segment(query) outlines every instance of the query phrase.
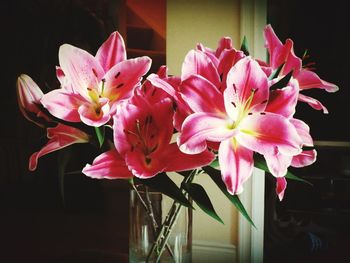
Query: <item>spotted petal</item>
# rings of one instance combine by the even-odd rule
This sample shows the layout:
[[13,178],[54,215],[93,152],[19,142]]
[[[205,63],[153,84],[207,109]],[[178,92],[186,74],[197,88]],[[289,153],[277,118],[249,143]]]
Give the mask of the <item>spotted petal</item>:
[[151,59],[147,56],[126,60],[119,63],[112,67],[106,74],[103,78],[105,82],[103,94],[104,96],[109,98],[111,102],[124,99],[130,97],[134,88],[139,84],[141,80],[143,75],[147,73],[150,67],[151,63]]
[[71,83],[74,90],[76,92],[87,99],[89,100],[88,89],[96,89],[98,86],[99,81],[100,81],[104,74],[104,70],[94,56],[93,56],[86,51],[68,44],[63,44],[59,50],[59,60],[60,66],[63,71],[68,82]]

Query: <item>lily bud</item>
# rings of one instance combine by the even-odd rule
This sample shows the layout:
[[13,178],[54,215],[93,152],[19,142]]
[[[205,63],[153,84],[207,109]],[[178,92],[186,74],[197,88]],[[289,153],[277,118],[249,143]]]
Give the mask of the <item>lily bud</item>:
[[[16,87],[18,103],[20,110],[26,119],[33,122],[39,126],[43,128],[43,124],[39,120],[39,118],[43,118],[46,120],[50,119],[40,110],[38,105],[43,95],[43,93],[39,87],[29,76],[25,74],[21,74],[18,78]],[[36,116],[38,118],[33,118]]]

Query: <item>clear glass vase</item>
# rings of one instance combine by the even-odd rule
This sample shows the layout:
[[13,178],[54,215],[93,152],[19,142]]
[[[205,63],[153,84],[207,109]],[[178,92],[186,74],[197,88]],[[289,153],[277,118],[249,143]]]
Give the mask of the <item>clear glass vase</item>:
[[[159,192],[151,191],[138,190],[139,196],[135,190],[131,190],[130,207],[129,243],[129,262],[133,263],[150,262],[157,262],[157,253],[153,253],[151,257],[149,257],[150,252],[159,234],[161,227],[169,213],[173,204],[173,199]],[[158,262],[165,263],[188,263],[192,262],[192,210],[183,206],[182,205],[175,222],[171,229],[170,234],[163,251]],[[141,197],[143,202],[139,201]]]

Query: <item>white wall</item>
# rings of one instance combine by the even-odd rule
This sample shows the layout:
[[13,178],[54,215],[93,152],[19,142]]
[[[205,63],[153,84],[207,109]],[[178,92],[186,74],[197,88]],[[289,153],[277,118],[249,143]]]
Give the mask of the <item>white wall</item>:
[[[239,1],[233,0],[222,0],[218,1],[206,0],[199,1],[167,0],[167,63],[170,74],[178,75],[181,74],[181,66],[184,58],[189,50],[195,48],[196,44],[200,42],[207,46],[215,49],[219,39],[223,36],[229,36],[233,39],[233,43],[238,49],[240,45]],[[227,244],[237,245],[237,213],[235,209],[211,181],[207,175],[202,175],[197,182],[205,186],[217,212],[226,224],[223,225],[203,213],[199,208],[194,211],[194,224],[193,235],[194,240],[209,240],[213,242]]]

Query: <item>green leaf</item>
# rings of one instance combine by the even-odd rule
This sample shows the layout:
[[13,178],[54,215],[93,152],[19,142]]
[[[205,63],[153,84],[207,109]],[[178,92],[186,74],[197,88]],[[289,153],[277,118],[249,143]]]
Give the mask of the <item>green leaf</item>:
[[237,195],[232,195],[227,191],[226,186],[222,180],[221,179],[221,172],[209,166],[204,166],[203,169],[211,178],[214,182],[224,194],[230,201],[247,220],[250,224],[256,228],[255,224],[254,223],[250,217],[244,206],[241,202]]
[[[254,156],[254,166],[260,169],[265,171],[266,172],[270,173],[270,172],[267,165],[265,160],[262,157],[258,156]],[[296,176],[289,171],[286,172],[288,173],[284,176],[288,179],[294,180],[306,183],[310,185],[314,185],[312,183],[308,182],[308,181]]]
[[286,63],[282,63],[277,69],[272,72],[268,79],[271,80],[277,77],[278,77],[278,76],[280,73],[282,69],[285,64]]
[[287,86],[289,81],[290,81],[291,78],[293,73],[293,70],[291,71],[281,79],[270,87],[270,91],[271,90],[281,89]]
[[215,168],[219,168],[219,162],[217,157],[216,157],[209,166]]
[[296,176],[297,175],[292,174],[289,170],[285,176],[288,180],[289,179],[302,182],[310,185],[312,186],[314,185],[310,182],[306,180]]
[[246,36],[244,36],[243,39],[240,50],[244,52],[243,53],[247,56],[249,56],[250,52],[249,54],[248,46],[248,42]]
[[186,197],[174,182],[170,179],[166,173],[160,173],[154,177],[146,179],[134,178],[134,182],[136,186],[138,184],[140,183],[160,192],[168,196],[183,205],[187,207],[192,207],[191,203],[190,203]]
[[99,144],[99,145],[101,148],[104,142],[105,136],[105,130],[104,126],[100,127],[95,127],[95,130],[96,134]]
[[201,209],[207,214],[216,220],[223,224],[225,223],[222,220],[217,214],[212,204],[210,199],[205,190],[201,185],[194,183],[183,183],[183,187]]

